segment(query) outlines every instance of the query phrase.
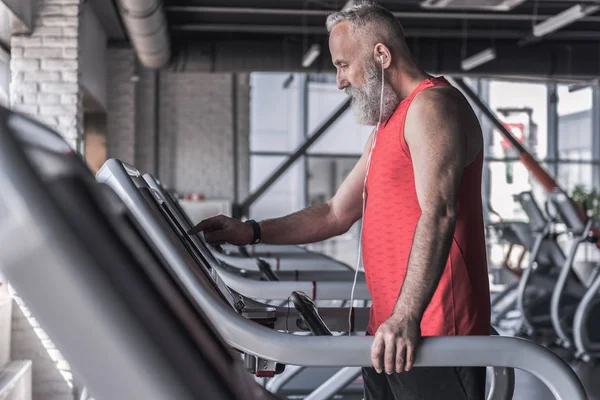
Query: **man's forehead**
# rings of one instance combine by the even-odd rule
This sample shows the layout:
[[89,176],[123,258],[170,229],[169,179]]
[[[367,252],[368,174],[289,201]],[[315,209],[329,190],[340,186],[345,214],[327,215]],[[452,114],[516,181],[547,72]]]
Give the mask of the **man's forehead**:
[[346,53],[350,53],[354,52],[359,45],[356,40],[352,40],[353,34],[349,22],[341,22],[332,29],[329,40],[330,50],[333,52]]

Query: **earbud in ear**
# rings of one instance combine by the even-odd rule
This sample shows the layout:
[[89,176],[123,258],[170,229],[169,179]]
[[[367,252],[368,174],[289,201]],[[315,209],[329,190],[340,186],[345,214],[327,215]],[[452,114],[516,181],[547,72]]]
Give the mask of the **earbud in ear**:
[[380,61],[383,65],[384,61],[384,57],[385,56],[381,55],[380,55],[379,59],[380,57]]

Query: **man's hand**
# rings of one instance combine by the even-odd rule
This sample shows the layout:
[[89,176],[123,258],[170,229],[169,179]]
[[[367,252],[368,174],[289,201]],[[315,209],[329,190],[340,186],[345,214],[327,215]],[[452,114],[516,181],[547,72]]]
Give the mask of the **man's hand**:
[[211,246],[216,247],[226,243],[232,244],[238,246],[244,246],[249,244],[252,240],[254,233],[252,227],[246,223],[222,215],[204,220],[188,231],[188,234],[193,235],[203,231],[205,239]]
[[420,325],[420,321],[416,318],[399,314],[393,314],[377,329],[371,351],[371,357],[375,370],[379,373],[383,372],[384,367],[387,374],[392,374],[394,370],[398,373],[410,370],[414,363],[415,353],[421,337]]

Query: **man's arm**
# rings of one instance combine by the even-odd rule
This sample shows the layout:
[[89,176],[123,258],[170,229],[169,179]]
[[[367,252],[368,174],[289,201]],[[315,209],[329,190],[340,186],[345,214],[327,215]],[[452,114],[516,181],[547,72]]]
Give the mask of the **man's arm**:
[[421,210],[421,214],[415,230],[406,276],[394,311],[420,320],[434,293],[444,270],[453,238],[456,220],[456,202],[463,171],[466,165],[467,138],[464,126],[460,120],[461,110],[448,94],[433,92],[422,100],[415,111],[423,113],[426,117],[421,120],[430,122],[424,125],[412,124],[405,137],[410,150],[414,169],[416,193]]
[[[261,243],[281,245],[286,244],[302,244],[318,242],[345,233],[362,215],[362,193],[368,155],[373,134],[371,135],[358,162],[339,188],[334,197],[326,203],[313,206],[283,217],[270,219],[259,222],[261,230]],[[224,216],[218,216],[201,222],[188,232],[194,234],[203,231],[206,239],[213,246],[228,243],[241,246],[249,244],[253,236],[252,228],[248,225]]]
[[416,190],[421,213],[414,235],[406,275],[392,315],[380,328],[372,349],[372,356],[375,368],[381,373],[384,365],[387,373],[411,370],[420,333],[421,319],[437,287],[445,267],[453,237],[456,220],[456,200],[463,170],[466,165],[467,134],[461,111],[463,105],[448,88],[429,90],[420,94],[414,101],[409,110],[405,126],[405,138],[410,150],[414,173]]

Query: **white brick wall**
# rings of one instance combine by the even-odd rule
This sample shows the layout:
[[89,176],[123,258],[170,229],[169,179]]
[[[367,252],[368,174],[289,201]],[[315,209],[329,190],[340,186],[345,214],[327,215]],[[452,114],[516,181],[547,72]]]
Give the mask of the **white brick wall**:
[[0,285],[0,370],[10,359],[11,328],[12,300],[7,288],[7,283],[3,281]]
[[[80,0],[38,0],[38,4],[33,31],[30,36],[13,36],[11,40],[11,73],[10,104],[13,109],[27,114],[45,123],[63,135],[74,147],[77,139],[83,135],[83,116],[82,91],[80,87],[80,70],[78,36],[80,13]],[[67,117],[74,123],[62,124],[57,117]]]
[[32,400],[73,400],[73,393],[68,381],[72,380],[71,369],[54,344],[48,337],[28,310],[21,299],[16,296],[12,307],[11,360],[32,360]]

